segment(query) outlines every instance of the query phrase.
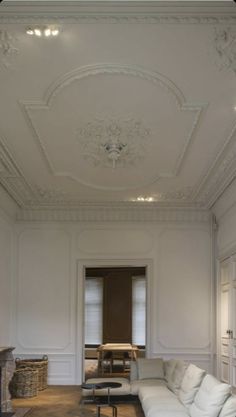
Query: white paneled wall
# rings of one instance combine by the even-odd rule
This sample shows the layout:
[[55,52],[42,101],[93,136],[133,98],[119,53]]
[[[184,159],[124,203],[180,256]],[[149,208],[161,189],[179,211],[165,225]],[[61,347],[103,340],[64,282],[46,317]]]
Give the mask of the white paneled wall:
[[36,357],[46,353],[49,357],[49,384],[73,384],[82,382],[83,330],[83,274],[85,266],[132,265],[148,265],[148,356],[182,357],[211,370],[211,326],[212,322],[211,311],[212,288],[211,267],[211,228],[208,221],[198,222],[144,223],[124,223],[120,222],[98,223],[63,223],[59,224],[47,223],[33,224],[24,222],[16,225],[16,263],[15,290],[13,294],[15,310],[13,328],[13,342],[16,347],[16,355],[23,357]]
[[210,321],[205,318],[210,318],[211,310],[211,283],[209,278],[211,270],[209,261],[210,257],[209,251],[210,243],[209,233],[203,230],[173,229],[165,229],[160,237],[159,275],[158,273],[156,294],[157,298],[157,309],[158,325],[154,330],[156,353],[168,351],[197,352],[210,350]]
[[11,288],[12,266],[12,227],[10,223],[2,217],[0,215],[0,346],[4,346],[11,345],[10,327],[11,311]]

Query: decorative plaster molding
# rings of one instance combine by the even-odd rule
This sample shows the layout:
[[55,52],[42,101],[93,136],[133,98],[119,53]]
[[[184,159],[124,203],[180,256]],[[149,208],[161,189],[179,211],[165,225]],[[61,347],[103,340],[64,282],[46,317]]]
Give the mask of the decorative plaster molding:
[[[61,204],[59,203],[65,204],[66,201],[68,197],[68,193],[58,188],[52,189],[46,188],[36,185],[34,187],[34,191],[38,198],[39,202],[39,204]],[[31,205],[35,204],[35,200],[30,200],[32,201],[27,201],[27,205]]]
[[215,36],[214,41],[216,50],[218,55],[218,63],[220,68],[225,68],[230,69],[236,73],[236,29],[233,27],[222,28],[224,27],[215,28]]
[[193,2],[179,6],[174,3],[166,5],[164,1],[154,4],[150,2],[129,1],[122,3],[118,1],[100,2],[93,1],[89,2],[84,1],[77,4],[68,1],[66,5],[59,2],[52,2],[48,1],[46,6],[35,1],[33,6],[26,3],[19,6],[17,2],[2,4],[1,9],[0,21],[3,23],[16,23],[18,22],[28,24],[29,20],[32,23],[69,23],[125,23],[176,24],[215,24],[230,23],[234,24],[236,21],[236,14],[233,4],[219,4],[207,2],[206,4],[197,2]]
[[24,202],[30,199],[33,200],[33,192],[31,187],[25,178],[15,159],[13,157],[7,147],[4,140],[1,137],[0,142],[0,182],[9,194],[20,206],[24,206]]
[[154,201],[166,201],[164,202],[171,201],[190,201],[192,200],[192,196],[194,189],[194,187],[188,186],[181,189],[172,190],[172,191],[163,192],[153,195]]
[[53,209],[22,209],[18,211],[16,218],[17,222],[43,222],[47,221],[64,222],[76,222],[80,221],[87,222],[137,222],[142,221],[153,222],[175,222],[180,223],[184,222],[191,223],[198,222],[209,223],[211,218],[210,212],[207,210],[187,207],[185,208],[181,208],[159,207],[154,204],[150,204],[146,206],[134,203],[130,204],[115,204],[106,204],[97,205],[93,204],[83,205],[81,204],[80,208],[68,210],[68,208],[55,210]]
[[203,177],[199,187],[193,195],[193,200],[201,202],[208,208],[212,206],[223,192],[236,176],[236,147],[235,138],[236,126],[235,124],[223,146],[218,153],[213,163],[207,173]]
[[68,172],[57,172],[47,151],[45,144],[38,133],[31,116],[31,112],[42,109],[49,110],[52,106],[54,100],[60,91],[74,82],[88,77],[100,75],[121,75],[137,77],[152,83],[155,85],[160,85],[170,96],[177,106],[182,111],[190,111],[195,113],[193,123],[180,153],[177,158],[176,164],[172,172],[165,174],[158,174],[145,185],[156,182],[161,177],[176,177],[180,172],[190,146],[192,142],[199,124],[201,114],[206,107],[208,103],[187,103],[183,94],[179,88],[169,79],[163,75],[157,72],[148,70],[138,66],[126,64],[102,63],[81,67],[64,75],[51,84],[47,90],[42,101],[21,101],[20,104],[29,127],[44,158],[49,173],[55,176],[62,176],[70,178],[86,186],[98,189],[103,189],[115,191],[118,190],[126,190],[130,188],[138,188],[136,187],[110,187],[98,186],[84,181]]
[[15,46],[16,39],[9,31],[5,30],[0,30],[0,42],[1,60],[2,62],[5,67],[9,67],[10,65],[10,60],[11,56],[19,52],[19,51]]
[[96,118],[81,126],[77,131],[77,137],[83,148],[83,157],[95,166],[101,166],[110,168],[131,166],[137,166],[143,159],[147,150],[147,146],[150,134],[150,130],[143,125],[142,121],[131,118],[122,119],[110,118],[103,119],[99,118]]

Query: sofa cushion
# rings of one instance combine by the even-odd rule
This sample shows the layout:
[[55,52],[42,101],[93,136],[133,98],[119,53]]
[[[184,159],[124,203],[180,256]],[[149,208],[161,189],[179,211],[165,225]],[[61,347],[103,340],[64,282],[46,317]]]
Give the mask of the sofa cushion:
[[150,398],[152,397],[161,401],[167,402],[171,399],[176,398],[176,395],[167,388],[166,385],[158,385],[148,386],[142,385],[144,386],[140,386],[139,393],[139,398],[142,404],[146,401],[146,399]]
[[174,412],[171,410],[150,410],[148,417],[189,417],[189,414],[187,412],[183,411],[174,411]]
[[165,381],[161,379],[156,379],[150,378],[152,379],[147,379],[131,381],[130,388],[132,396],[133,395],[138,395],[139,393],[140,388],[145,387],[149,387],[147,388],[163,385],[165,386]]
[[138,371],[137,362],[135,361],[131,361],[130,364],[130,381],[133,381],[138,380]]
[[167,411],[172,414],[171,415],[172,417],[176,417],[175,416],[177,412],[187,413],[187,411],[185,407],[178,399],[175,395],[173,397],[167,398],[161,400],[157,397],[151,397],[146,399],[142,405],[144,412],[146,417],[149,417],[154,414],[155,415],[159,412]]
[[189,408],[192,403],[201,383],[203,378],[205,374],[205,371],[199,368],[193,364],[190,364],[187,368],[186,372],[185,372],[178,394],[178,396],[181,402],[188,408]]
[[176,394],[177,394],[183,379],[186,369],[187,365],[184,361],[178,360],[175,365],[173,371],[170,375],[167,382],[167,386],[170,390]]
[[233,395],[229,397],[224,404],[220,414],[219,417],[235,417],[236,415],[236,396],[234,395]]
[[231,389],[230,385],[219,382],[217,379],[210,375],[206,375],[204,378],[202,383],[196,395],[193,403],[190,408],[190,417],[217,417],[223,405],[227,398],[230,394]]
[[163,359],[161,358],[156,358],[150,359],[144,358],[140,358],[137,360],[138,372],[138,378],[141,379],[149,379],[151,378],[164,379],[164,372]]
[[169,359],[171,360],[164,361],[164,375],[167,382],[168,383],[171,377],[175,367],[177,363],[177,360],[175,359]]

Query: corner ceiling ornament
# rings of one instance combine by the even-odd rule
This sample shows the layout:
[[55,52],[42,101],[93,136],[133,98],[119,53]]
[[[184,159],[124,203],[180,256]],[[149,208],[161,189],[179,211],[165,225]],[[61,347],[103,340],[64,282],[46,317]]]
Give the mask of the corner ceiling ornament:
[[82,146],[82,152],[85,159],[91,161],[94,166],[101,166],[115,169],[117,167],[125,167],[132,164],[134,166],[142,160],[145,155],[150,134],[150,130],[144,126],[140,120],[132,119],[114,119],[116,118],[102,119],[97,118],[94,120],[77,129],[78,139]]
[[218,54],[219,60],[219,64],[220,68],[225,68],[230,69],[236,72],[236,29],[231,27],[227,27],[229,28],[219,28],[215,29],[215,39],[214,39],[216,50]]
[[10,63],[9,61],[9,57],[19,52],[17,48],[16,48],[14,44],[16,40],[7,30],[0,30],[0,49],[2,57],[2,61],[4,66],[9,67]]

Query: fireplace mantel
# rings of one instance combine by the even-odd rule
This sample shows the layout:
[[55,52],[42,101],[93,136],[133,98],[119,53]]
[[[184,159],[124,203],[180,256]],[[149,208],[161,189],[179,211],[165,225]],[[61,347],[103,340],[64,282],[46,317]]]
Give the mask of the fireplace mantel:
[[1,377],[0,396],[0,417],[2,416],[6,417],[15,415],[12,412],[12,405],[9,390],[9,384],[12,378],[14,372],[15,366],[14,360],[12,352],[14,349],[14,347],[0,347],[0,373]]

